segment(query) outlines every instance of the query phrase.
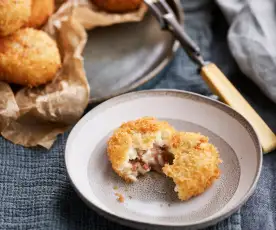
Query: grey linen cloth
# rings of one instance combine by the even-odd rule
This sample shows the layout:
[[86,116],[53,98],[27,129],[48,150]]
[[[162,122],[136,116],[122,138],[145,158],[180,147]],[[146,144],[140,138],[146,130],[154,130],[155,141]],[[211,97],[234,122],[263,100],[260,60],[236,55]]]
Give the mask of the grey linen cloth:
[[230,25],[228,36],[228,41],[232,55],[234,57],[243,73],[249,77],[276,103],[276,29],[276,0],[216,0],[224,13]]
[[[59,137],[53,148],[49,151],[38,148],[27,149],[10,143],[0,137],[0,229],[36,229],[93,230],[130,230],[130,229],[108,221],[91,210],[80,200],[70,184],[66,173],[64,161],[64,150],[68,133]],[[239,71],[229,52],[226,39],[227,25],[222,16],[211,0],[183,0],[182,3],[186,13],[186,21],[185,26],[188,32],[199,45],[203,52],[205,58],[216,62],[219,66],[265,119],[272,128],[276,131],[276,110],[274,104],[260,92],[258,88]],[[262,174],[255,193],[241,209],[229,218],[210,228],[222,230],[261,229],[271,230],[276,228],[276,186],[275,182],[276,172],[276,157],[275,152],[265,156]],[[211,95],[209,90],[198,74],[195,65],[189,60],[184,52],[180,49],[168,67],[152,81],[142,87],[143,89],[156,88],[171,88],[187,90],[206,95]]]

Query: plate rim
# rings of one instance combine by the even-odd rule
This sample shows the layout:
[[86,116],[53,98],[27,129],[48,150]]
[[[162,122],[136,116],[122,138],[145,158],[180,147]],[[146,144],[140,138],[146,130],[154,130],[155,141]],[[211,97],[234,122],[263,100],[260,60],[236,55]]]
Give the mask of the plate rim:
[[[99,103],[117,96],[130,92],[143,85],[149,81],[153,79],[166,67],[167,67],[170,62],[173,58],[180,47],[180,43],[177,39],[173,38],[173,43],[172,48],[165,58],[161,61],[159,65],[153,69],[146,75],[141,79],[140,80],[121,89],[120,90],[120,91],[116,93],[110,94],[110,96],[94,98],[89,97],[88,103],[91,104],[95,103]],[[174,3],[178,12],[179,16],[179,21],[182,26],[184,25],[184,13],[182,9],[180,0],[172,0]]]
[[[134,227],[138,225],[140,226],[160,228],[166,228],[170,227],[177,228],[192,228],[196,227],[198,228],[210,226],[219,222],[225,219],[237,211],[240,207],[244,205],[254,192],[259,181],[262,168],[263,158],[262,148],[258,137],[254,129],[244,116],[239,113],[229,106],[221,102],[206,96],[191,92],[182,90],[170,89],[153,89],[151,90],[143,90],[134,92],[126,93],[108,100],[104,102],[87,112],[77,124],[73,128],[70,133],[66,142],[64,158],[66,171],[70,182],[75,190],[79,196],[88,206],[99,214],[111,220],[126,226]],[[247,126],[250,131],[249,135],[253,140],[258,157],[257,161],[258,165],[256,174],[253,182],[250,188],[244,195],[240,201],[237,205],[233,205],[230,210],[224,213],[211,216],[211,217],[198,221],[194,223],[184,224],[179,224],[175,223],[167,224],[150,223],[136,220],[128,219],[119,216],[108,212],[103,210],[95,205],[85,197],[83,196],[81,192],[74,183],[71,177],[67,159],[68,145],[72,140],[73,136],[89,119],[91,113],[95,114],[109,105],[121,100],[130,98],[130,100],[135,96],[139,97],[143,96],[147,96],[149,94],[174,94],[180,96],[178,97],[186,98],[190,96],[199,99],[204,102],[208,104],[224,111],[231,117],[231,113],[235,115],[234,119],[236,119],[243,127]]]

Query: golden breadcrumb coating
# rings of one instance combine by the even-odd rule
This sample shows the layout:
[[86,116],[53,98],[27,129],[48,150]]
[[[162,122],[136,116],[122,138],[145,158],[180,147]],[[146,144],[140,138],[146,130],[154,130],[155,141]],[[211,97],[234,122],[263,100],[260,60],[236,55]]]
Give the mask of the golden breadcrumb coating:
[[170,138],[175,131],[173,127],[166,122],[157,120],[151,117],[145,117],[134,121],[130,121],[121,125],[114,133],[108,142],[107,152],[113,168],[116,173],[127,181],[130,182],[135,180],[132,174],[132,167],[128,160],[135,159],[137,155],[136,149],[143,150],[145,151],[152,148],[154,143],[159,143],[160,145],[167,144]]
[[92,0],[93,3],[101,9],[112,13],[125,13],[131,11],[137,10],[140,6],[142,4],[143,0]]
[[211,186],[215,180],[219,178],[220,174],[219,165],[221,162],[218,152],[214,145],[208,143],[208,138],[202,135],[197,133],[185,132],[174,133],[170,143],[169,150],[173,153],[174,157],[173,164],[171,165],[167,164],[163,167],[163,171],[168,177],[172,178],[176,186],[176,190],[178,194],[180,200],[187,200],[204,192],[207,188]]
[[53,0],[32,0],[31,15],[27,24],[28,27],[39,28],[45,24],[50,16],[52,15],[55,9],[55,1]]
[[53,79],[57,71],[61,65],[61,58],[55,41],[51,39],[47,33],[37,30],[29,28],[25,28],[20,30],[9,36],[0,38],[0,80],[21,85],[32,87],[47,83]]
[[31,0],[0,0],[0,36],[6,36],[13,33],[19,29],[27,23],[31,14]]

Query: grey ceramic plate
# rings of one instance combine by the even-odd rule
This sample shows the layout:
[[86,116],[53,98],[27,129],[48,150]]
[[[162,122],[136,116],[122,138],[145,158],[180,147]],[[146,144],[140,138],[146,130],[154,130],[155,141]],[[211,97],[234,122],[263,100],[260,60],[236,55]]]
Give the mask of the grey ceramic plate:
[[[158,22],[149,12],[141,23],[129,23],[110,26],[111,27],[98,28],[89,32],[88,37],[88,42],[84,51],[84,65],[91,90],[90,98],[90,102],[99,102],[132,90],[146,82],[158,74],[168,63],[177,49],[179,44],[169,32],[161,31]],[[168,1],[181,23],[183,22],[183,15],[179,1],[168,0]]]
[[[163,90],[153,90],[130,93],[108,100],[85,115],[71,132],[66,145],[65,156],[66,166],[70,180],[83,200],[93,209],[106,217],[125,225],[142,229],[166,230],[171,229],[196,229],[212,225],[227,217],[239,208],[250,196],[254,190],[260,175],[262,163],[262,157],[261,148],[257,137],[251,125],[239,114],[229,107],[221,103],[199,95],[181,91]],[[170,179],[154,173],[150,173],[140,179],[137,183],[127,184],[113,172],[106,153],[106,143],[113,131],[124,122],[146,116],[153,116],[167,121],[174,126],[177,130],[199,132],[208,136],[210,140],[218,149],[223,162],[220,167],[222,176],[204,193],[186,202],[179,201],[173,189],[173,183]],[[116,191],[125,197],[125,203],[116,202]],[[118,185],[118,189],[113,188]]]

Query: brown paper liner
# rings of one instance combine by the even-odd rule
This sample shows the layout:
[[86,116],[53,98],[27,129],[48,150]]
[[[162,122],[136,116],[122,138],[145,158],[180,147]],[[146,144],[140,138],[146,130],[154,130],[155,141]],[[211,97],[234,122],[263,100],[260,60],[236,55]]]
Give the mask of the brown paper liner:
[[57,10],[49,19],[43,30],[49,34],[57,42],[62,58],[62,67],[58,72],[54,80],[47,85],[35,88],[26,88],[20,89],[15,95],[8,83],[0,82],[0,130],[3,137],[12,142],[27,147],[31,147],[39,145],[49,149],[53,144],[56,139],[57,135],[63,133],[79,120],[88,104],[90,91],[83,65],[83,60],[82,53],[87,41],[87,34],[85,30],[89,30],[99,26],[109,26],[113,24],[138,21],[142,20],[147,9],[144,3],[138,11],[124,14],[111,14],[100,11],[87,0],[69,0],[62,4],[63,0],[57,0]]

